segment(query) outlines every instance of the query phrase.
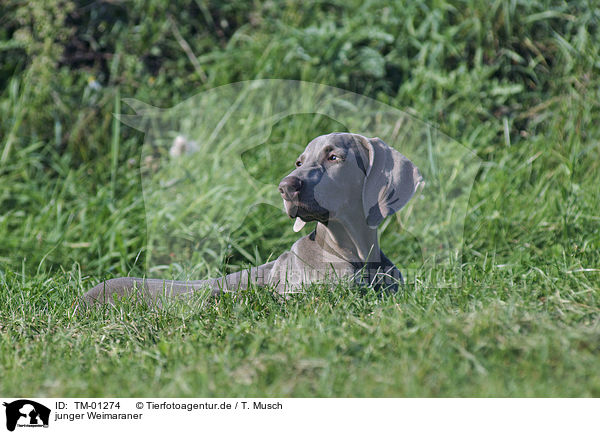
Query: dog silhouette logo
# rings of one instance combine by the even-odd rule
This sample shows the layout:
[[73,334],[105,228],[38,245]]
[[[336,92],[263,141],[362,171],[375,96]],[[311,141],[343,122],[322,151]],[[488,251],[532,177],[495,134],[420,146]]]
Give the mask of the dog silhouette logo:
[[17,426],[22,427],[48,427],[50,414],[51,410],[43,405],[31,400],[21,399],[23,400],[17,400],[10,403],[2,403],[6,408],[6,426],[9,431],[14,431]]

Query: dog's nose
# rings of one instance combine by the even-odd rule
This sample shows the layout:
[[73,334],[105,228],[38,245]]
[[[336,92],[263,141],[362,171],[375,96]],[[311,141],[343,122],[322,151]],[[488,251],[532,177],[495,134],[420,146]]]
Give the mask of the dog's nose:
[[287,200],[291,200],[295,198],[299,195],[299,192],[302,187],[302,182],[300,178],[293,176],[287,176],[281,181],[278,188],[283,198]]

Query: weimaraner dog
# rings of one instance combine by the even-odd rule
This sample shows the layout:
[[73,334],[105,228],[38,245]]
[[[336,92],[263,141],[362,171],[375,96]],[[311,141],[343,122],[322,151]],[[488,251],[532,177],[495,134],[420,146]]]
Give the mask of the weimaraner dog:
[[294,243],[290,250],[268,263],[222,277],[205,280],[181,281],[127,277],[110,279],[97,285],[82,297],[86,304],[113,303],[115,297],[139,295],[147,302],[160,302],[160,297],[182,296],[193,292],[210,290],[214,296],[225,291],[235,291],[248,288],[249,285],[270,286],[282,294],[300,291],[303,285],[319,281],[334,281],[344,278],[352,279],[360,285],[369,285],[379,290],[395,291],[402,280],[401,273],[379,248],[377,228],[386,216],[393,214],[405,205],[413,195],[422,178],[412,162],[378,138],[367,138],[357,134],[333,133],[313,139],[295,162],[296,168],[280,182],[279,189],[289,218],[295,219],[294,230],[298,233],[308,221],[318,221],[315,230]]

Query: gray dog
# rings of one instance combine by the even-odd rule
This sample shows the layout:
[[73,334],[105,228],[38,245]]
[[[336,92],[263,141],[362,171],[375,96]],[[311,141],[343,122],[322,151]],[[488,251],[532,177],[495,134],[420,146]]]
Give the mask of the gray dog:
[[85,304],[112,303],[115,297],[138,295],[148,302],[158,301],[161,296],[175,296],[189,294],[197,290],[211,290],[213,295],[226,291],[245,289],[252,284],[260,286],[270,285],[283,294],[299,291],[303,284],[320,281],[335,281],[346,277],[362,285],[370,285],[380,290],[396,291],[402,279],[401,273],[378,247],[377,228],[386,216],[393,214],[405,205],[413,195],[422,178],[412,162],[377,138],[367,138],[357,134],[334,133],[314,138],[295,162],[296,168],[280,182],[279,188],[287,214],[295,220],[294,229],[298,233],[309,220],[318,222],[312,233],[299,239],[288,251],[269,263],[214,279],[191,281],[179,281],[128,277],[111,279],[97,285],[83,296]]

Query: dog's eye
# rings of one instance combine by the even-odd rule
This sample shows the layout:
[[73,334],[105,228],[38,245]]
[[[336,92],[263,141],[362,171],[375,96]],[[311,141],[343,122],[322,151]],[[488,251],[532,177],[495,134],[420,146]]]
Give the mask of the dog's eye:
[[296,161],[295,165],[297,166],[295,167],[300,167],[302,164],[302,162],[298,160],[299,161]]
[[328,158],[329,161],[335,161],[339,159],[339,157],[337,155],[333,154],[331,154]]

